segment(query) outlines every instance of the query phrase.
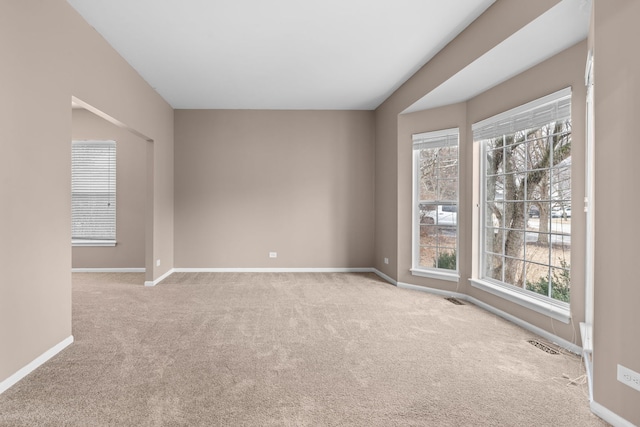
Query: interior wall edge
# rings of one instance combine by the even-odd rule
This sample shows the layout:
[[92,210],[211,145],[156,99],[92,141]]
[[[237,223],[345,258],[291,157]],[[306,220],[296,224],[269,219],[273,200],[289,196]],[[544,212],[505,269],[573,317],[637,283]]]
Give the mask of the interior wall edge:
[[0,394],[3,393],[39,367],[45,363],[63,350],[74,342],[74,338],[72,334],[45,352],[4,380],[0,382]]

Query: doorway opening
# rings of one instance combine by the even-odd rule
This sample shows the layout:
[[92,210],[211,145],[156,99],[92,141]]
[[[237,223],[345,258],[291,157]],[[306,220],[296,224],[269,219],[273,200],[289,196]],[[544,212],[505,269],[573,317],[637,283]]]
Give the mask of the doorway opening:
[[116,210],[116,244],[107,246],[74,245],[72,253],[72,271],[117,271],[124,272],[145,271],[145,284],[152,283],[154,278],[153,251],[153,204],[154,184],[153,180],[154,158],[154,145],[152,139],[111,116],[76,97],[72,97],[72,140],[80,141],[95,140],[115,140],[117,145]]

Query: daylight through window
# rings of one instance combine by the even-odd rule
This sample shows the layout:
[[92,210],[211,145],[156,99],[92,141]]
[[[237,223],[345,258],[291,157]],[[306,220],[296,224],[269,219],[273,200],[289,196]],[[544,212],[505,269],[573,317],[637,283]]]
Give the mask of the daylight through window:
[[413,248],[413,272],[433,272],[442,274],[457,273],[458,233],[458,147],[459,133],[457,128],[413,135],[414,177],[414,225]]
[[571,222],[571,90],[567,89],[472,126],[475,141],[480,143],[482,152],[481,208],[480,275],[481,279],[516,288],[563,303],[568,303],[570,298]]
[[116,145],[115,141],[72,141],[72,240],[74,244],[115,244],[116,234]]

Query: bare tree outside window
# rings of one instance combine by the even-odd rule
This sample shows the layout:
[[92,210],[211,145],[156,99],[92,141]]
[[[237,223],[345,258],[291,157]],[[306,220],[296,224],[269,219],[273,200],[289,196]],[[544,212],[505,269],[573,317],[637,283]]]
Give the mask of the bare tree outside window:
[[516,132],[481,141],[484,152],[484,277],[532,291],[560,301],[569,302],[570,282],[569,278],[571,233],[571,125],[570,120],[559,120],[543,126]]
[[414,237],[414,268],[423,269],[436,269],[457,271],[457,257],[458,175],[459,171],[458,160],[458,130],[454,130],[423,134],[418,137],[414,136],[414,204],[418,223],[416,229],[417,233]]

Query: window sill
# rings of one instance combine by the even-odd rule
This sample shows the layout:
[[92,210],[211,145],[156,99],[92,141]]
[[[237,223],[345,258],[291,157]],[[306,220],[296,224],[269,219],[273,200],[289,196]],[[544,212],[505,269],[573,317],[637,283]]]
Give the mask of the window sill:
[[83,240],[77,239],[79,240],[72,240],[72,247],[78,247],[82,246],[85,247],[111,247],[116,246],[117,241],[113,240]]
[[569,304],[561,302],[555,302],[543,297],[537,297],[524,290],[512,286],[499,284],[485,280],[473,279],[469,279],[472,285],[477,288],[539,313],[568,324],[571,319],[571,314]]
[[412,275],[417,276],[448,281],[457,282],[459,281],[459,275],[456,273],[448,273],[443,271],[435,270],[431,270],[411,268],[410,271]]

